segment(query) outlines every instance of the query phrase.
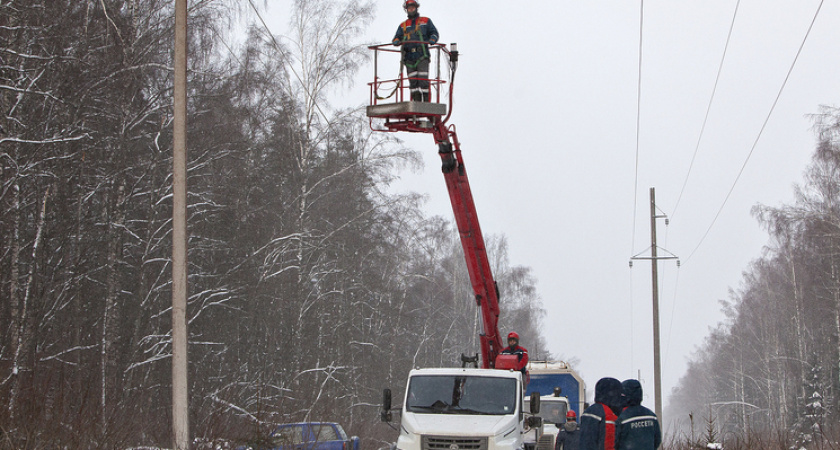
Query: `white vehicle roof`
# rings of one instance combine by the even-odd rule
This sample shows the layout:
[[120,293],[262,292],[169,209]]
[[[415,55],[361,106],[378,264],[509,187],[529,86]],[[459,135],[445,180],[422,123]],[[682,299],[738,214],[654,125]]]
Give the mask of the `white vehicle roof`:
[[568,397],[564,396],[545,395],[540,397],[541,401],[541,403],[549,402],[550,403],[556,402],[563,403],[568,403]]
[[470,376],[494,377],[503,378],[521,378],[521,372],[509,370],[482,369],[470,368],[424,368],[422,369],[415,369],[410,371],[409,376],[422,375],[447,375]]
[[528,371],[538,370],[569,370],[571,369],[567,363],[563,361],[529,361],[528,366]]

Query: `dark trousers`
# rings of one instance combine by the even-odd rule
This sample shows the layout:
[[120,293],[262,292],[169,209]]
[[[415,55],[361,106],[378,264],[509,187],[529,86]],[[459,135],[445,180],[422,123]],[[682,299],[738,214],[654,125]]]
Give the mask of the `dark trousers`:
[[430,101],[430,94],[429,69],[430,61],[427,57],[416,62],[416,66],[414,63],[406,63],[407,75],[409,79],[409,84],[411,95],[411,100],[418,101]]

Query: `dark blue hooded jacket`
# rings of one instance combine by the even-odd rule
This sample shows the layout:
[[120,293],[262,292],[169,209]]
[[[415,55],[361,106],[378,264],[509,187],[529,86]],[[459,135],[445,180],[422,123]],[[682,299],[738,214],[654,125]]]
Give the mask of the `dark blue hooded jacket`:
[[612,446],[608,447],[607,430],[607,408],[615,415],[619,414],[623,406],[621,382],[614,378],[602,378],[597,383],[595,389],[595,404],[586,409],[581,416],[581,437],[580,450],[613,450]]
[[567,420],[560,428],[555,443],[555,450],[580,450],[580,440],[581,432],[577,422]]
[[661,443],[661,431],[657,417],[652,411],[645,407],[641,406],[642,396],[642,387],[639,381],[631,379],[622,382],[623,393],[627,406],[620,414],[616,426],[616,450],[656,450]]
[[[438,31],[430,18],[415,15],[415,17],[411,17],[399,26],[392,41],[395,46],[402,45],[403,62],[410,67],[414,67],[419,60],[430,58],[428,44],[436,44],[439,38]],[[407,43],[402,43],[406,41],[411,41]]]

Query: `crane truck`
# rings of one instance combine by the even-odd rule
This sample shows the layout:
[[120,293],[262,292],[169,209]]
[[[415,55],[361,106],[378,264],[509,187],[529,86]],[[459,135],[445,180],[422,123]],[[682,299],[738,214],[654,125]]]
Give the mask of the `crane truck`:
[[[482,314],[482,330],[480,334],[481,362],[482,368],[478,368],[478,355],[471,358],[462,356],[461,368],[426,368],[410,370],[400,412],[399,436],[395,446],[399,450],[523,450],[525,433],[540,425],[539,410],[539,393],[532,394],[527,412],[524,395],[527,383],[520,371],[514,370],[516,355],[499,355],[504,346],[498,329],[499,307],[499,292],[491,271],[455,127],[447,124],[452,110],[454,78],[459,56],[456,44],[429,46],[437,61],[437,78],[428,79],[434,93],[430,102],[411,101],[405,94],[408,79],[403,77],[402,69],[398,79],[380,79],[378,69],[380,56],[399,54],[389,43],[369,47],[374,53],[374,80],[371,84],[371,97],[367,112],[373,131],[428,133],[433,135],[442,164],[442,169],[464,253],[475,301]],[[440,102],[442,88],[445,84],[440,71],[442,54],[449,62],[449,108]],[[384,389],[381,416],[383,421],[392,421],[392,395],[390,389]],[[383,98],[381,92],[393,86],[392,92]],[[385,122],[374,126],[374,120]]]

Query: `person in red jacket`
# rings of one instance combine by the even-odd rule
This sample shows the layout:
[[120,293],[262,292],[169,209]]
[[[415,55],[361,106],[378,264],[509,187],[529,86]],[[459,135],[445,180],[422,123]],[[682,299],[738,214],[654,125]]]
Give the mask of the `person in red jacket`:
[[519,346],[519,335],[515,332],[508,333],[508,347],[501,351],[501,354],[517,355],[519,363],[515,369],[522,372],[523,375],[527,375],[528,351],[523,347]]

